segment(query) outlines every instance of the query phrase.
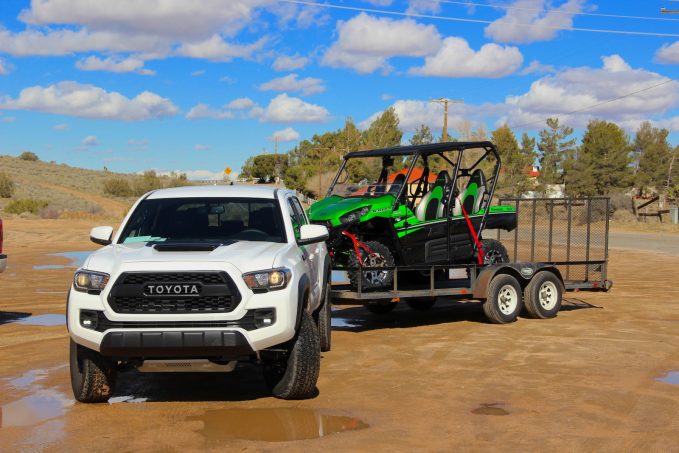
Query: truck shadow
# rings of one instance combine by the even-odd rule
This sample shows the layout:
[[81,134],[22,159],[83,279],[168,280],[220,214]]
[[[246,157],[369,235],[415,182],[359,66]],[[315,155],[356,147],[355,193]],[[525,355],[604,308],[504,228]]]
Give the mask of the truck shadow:
[[[425,311],[410,309],[406,303],[399,303],[393,311],[385,314],[376,314],[372,313],[362,306],[352,306],[348,308],[337,308],[332,311],[332,326],[334,331],[362,332],[380,329],[409,328],[421,326],[443,324],[467,321],[485,324],[490,324],[483,311],[483,303],[474,301],[467,302],[453,301],[443,301],[439,300],[433,308]],[[593,308],[602,309],[604,308],[576,298],[564,298],[560,312],[566,312]],[[520,318],[527,318],[524,312]]]
[[11,323],[26,318],[30,317],[33,313],[23,312],[8,312],[0,311],[0,325]]
[[249,401],[272,397],[271,393],[265,383],[260,368],[253,365],[245,364],[230,373],[142,373],[135,370],[127,371],[119,374],[113,397],[128,397],[136,399],[143,399],[147,402],[158,402],[181,401],[193,402],[206,401]]

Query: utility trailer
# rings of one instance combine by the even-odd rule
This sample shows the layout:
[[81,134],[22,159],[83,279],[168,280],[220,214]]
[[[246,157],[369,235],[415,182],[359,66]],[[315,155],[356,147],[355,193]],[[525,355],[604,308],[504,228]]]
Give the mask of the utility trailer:
[[[438,300],[457,300],[484,301],[484,311],[490,321],[496,323],[514,322],[524,307],[530,317],[543,319],[554,317],[560,309],[564,291],[609,291],[613,285],[607,274],[610,203],[606,197],[578,198],[505,198],[499,200],[499,205],[515,207],[517,215],[517,227],[511,232],[486,230],[486,237],[495,236],[506,248],[510,257],[507,262],[491,264],[434,264],[422,266],[394,266],[393,284],[388,288],[364,290],[361,277],[356,288],[349,284],[337,282],[332,284],[331,298],[334,305],[365,305],[375,313],[385,313],[392,310],[398,302],[405,302],[414,309],[428,309]],[[336,267],[334,271],[385,271],[385,267],[375,268],[358,266],[358,268]],[[428,276],[428,283],[422,283],[422,275]]]

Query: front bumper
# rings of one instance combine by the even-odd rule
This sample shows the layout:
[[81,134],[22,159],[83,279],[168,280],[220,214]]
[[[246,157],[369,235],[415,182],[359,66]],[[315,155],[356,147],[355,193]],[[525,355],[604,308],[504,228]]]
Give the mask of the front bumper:
[[6,270],[7,264],[7,255],[1,254],[0,255],[0,273],[4,272]]
[[235,358],[251,355],[254,351],[243,334],[237,331],[223,331],[208,330],[204,331],[117,331],[106,333],[103,337],[100,347],[100,351],[102,355],[114,357],[196,358],[221,357]]

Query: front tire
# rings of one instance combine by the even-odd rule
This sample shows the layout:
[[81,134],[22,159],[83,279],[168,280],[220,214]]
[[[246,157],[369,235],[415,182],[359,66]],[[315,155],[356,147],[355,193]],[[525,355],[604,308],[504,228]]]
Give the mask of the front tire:
[[516,320],[522,308],[522,289],[517,279],[510,275],[504,274],[494,276],[488,287],[487,294],[487,298],[483,305],[483,309],[489,321],[498,324],[503,324],[512,322]]
[[[381,243],[376,241],[369,241],[364,244],[374,253],[368,254],[364,249],[359,249],[363,266],[375,268],[384,267],[395,267],[395,262],[394,257],[388,247]],[[388,270],[373,270],[359,272],[362,275],[361,287],[363,291],[368,291],[392,287],[394,270],[392,269]],[[353,289],[358,289],[359,271],[348,271],[348,275]],[[358,258],[355,253],[351,253],[347,263],[349,268],[358,268],[360,264]]]
[[331,327],[332,306],[330,298],[331,284],[327,283],[325,288],[322,305],[317,311],[315,315],[319,335],[320,347],[321,352],[327,352],[331,350],[331,341],[332,325]]
[[273,357],[264,360],[264,376],[267,384],[276,398],[291,400],[309,399],[317,395],[316,386],[320,370],[320,341],[318,331],[309,312],[303,311],[299,330],[293,341],[288,345],[286,353],[278,353]]
[[546,319],[555,317],[560,309],[564,290],[561,280],[551,272],[547,271],[541,271],[536,274],[524,290],[524,304],[529,317],[537,319]]
[[76,400],[83,403],[95,403],[106,402],[114,391],[117,373],[116,364],[109,359],[102,356],[97,352],[79,345],[70,338],[70,374],[73,393]]

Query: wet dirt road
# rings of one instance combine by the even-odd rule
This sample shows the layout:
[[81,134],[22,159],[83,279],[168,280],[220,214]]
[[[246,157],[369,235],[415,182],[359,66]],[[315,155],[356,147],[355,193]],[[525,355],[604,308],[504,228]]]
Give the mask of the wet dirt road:
[[190,451],[194,450],[277,451],[377,451],[488,451],[544,450],[559,451],[671,451],[679,448],[679,292],[675,281],[679,271],[679,256],[630,250],[611,250],[610,276],[616,284],[609,294],[572,293],[556,320],[521,320],[504,326],[486,324],[479,304],[439,303],[429,312],[413,312],[405,306],[380,317],[355,306],[334,311],[333,351],[324,354],[316,399],[291,403],[270,398],[257,368],[245,366],[230,374],[122,374],[111,404],[85,405],[72,402],[67,365],[68,338],[63,322],[66,292],[79,255],[51,255],[94,248],[87,240],[89,221],[14,221],[6,221],[6,246],[11,266],[0,278],[0,451]]

